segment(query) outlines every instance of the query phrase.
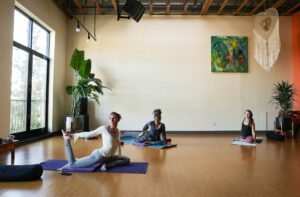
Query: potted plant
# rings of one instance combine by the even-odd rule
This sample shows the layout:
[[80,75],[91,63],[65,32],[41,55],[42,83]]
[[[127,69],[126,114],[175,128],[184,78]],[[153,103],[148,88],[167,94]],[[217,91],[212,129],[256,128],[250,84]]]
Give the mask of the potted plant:
[[70,85],[66,87],[67,94],[72,96],[71,112],[69,116],[66,117],[66,130],[81,130],[82,126],[80,115],[83,107],[82,107],[85,102],[87,106],[87,99],[91,99],[96,101],[96,103],[100,104],[99,99],[98,93],[103,95],[103,88],[109,88],[103,85],[101,79],[95,78],[95,73],[91,73],[91,59],[84,60],[84,51],[80,51],[75,48],[72,55],[70,63],[70,67],[73,68],[75,75],[75,85]]
[[295,93],[294,84],[290,84],[286,81],[280,81],[282,82],[275,83],[274,86],[271,102],[276,105],[276,109],[280,108],[280,111],[278,116],[276,119],[276,125],[277,129],[281,129],[284,131],[290,130],[291,129],[292,121],[290,113],[293,109],[294,103],[294,97]]

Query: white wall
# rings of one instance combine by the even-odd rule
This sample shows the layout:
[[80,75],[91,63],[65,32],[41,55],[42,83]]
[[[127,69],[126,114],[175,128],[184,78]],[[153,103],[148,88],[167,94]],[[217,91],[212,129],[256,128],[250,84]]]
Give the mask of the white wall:
[[67,18],[59,8],[55,5],[53,1],[49,0],[39,1],[41,0],[20,0],[16,1],[10,0],[1,0],[0,5],[0,23],[1,27],[0,46],[0,70],[1,68],[0,77],[1,88],[0,101],[1,112],[0,119],[0,137],[4,137],[9,134],[10,104],[10,88],[12,55],[13,33],[13,21],[14,7],[15,5],[39,22],[51,31],[51,37],[52,41],[50,45],[51,49],[50,62],[49,113],[49,131],[56,131],[63,127],[64,109],[64,97],[64,88],[63,86],[65,78],[65,69],[67,25]]
[[[117,111],[123,115],[123,119],[120,123],[120,128],[126,130],[134,130],[141,129],[144,123],[152,119],[152,110],[158,107],[163,110],[163,121],[169,131],[192,131],[239,130],[245,109],[253,110],[257,130],[266,130],[266,111],[268,115],[268,129],[272,129],[273,121],[276,115],[274,106],[269,103],[274,82],[281,80],[292,80],[291,33],[291,17],[280,17],[280,30],[282,46],[278,60],[270,72],[266,72],[258,65],[253,57],[252,17],[222,16],[144,16],[139,23],[129,20],[117,21],[115,16],[97,16],[97,42],[86,43],[87,34],[83,30],[79,33],[75,32],[75,20],[69,21],[68,30],[67,63],[75,47],[85,51],[87,58],[91,58],[93,66],[92,71],[110,87],[113,91],[105,91],[105,95],[100,97],[101,101],[101,107],[90,104],[89,113],[91,117],[91,128],[107,123],[108,114],[112,111]],[[248,73],[210,73],[210,39],[212,35],[219,36],[248,36]],[[66,85],[72,82],[73,73],[66,63]],[[87,26],[93,31],[93,18],[87,18]],[[66,95],[66,113],[70,107],[70,98]]]
[[10,126],[9,122],[10,118],[10,87],[11,71],[12,53],[13,31],[13,15],[14,1],[8,0],[0,0],[0,24],[1,28],[0,37],[0,82],[0,92],[1,90],[0,99],[0,138],[6,137],[9,133]]

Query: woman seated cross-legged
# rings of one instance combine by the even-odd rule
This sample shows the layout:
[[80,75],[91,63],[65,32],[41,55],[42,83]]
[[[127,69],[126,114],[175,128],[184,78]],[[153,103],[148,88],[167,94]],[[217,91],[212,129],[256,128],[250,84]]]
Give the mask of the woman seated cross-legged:
[[255,124],[253,118],[253,114],[251,110],[246,110],[244,119],[242,123],[242,126],[240,134],[240,141],[251,143],[256,142]]
[[[167,145],[166,134],[165,130],[165,126],[161,121],[161,113],[162,113],[160,109],[157,109],[153,111],[154,117],[154,121],[151,121],[145,124],[143,130],[135,140],[136,142],[148,144],[157,145]],[[160,136],[162,133],[163,140],[161,140]]]
[[[120,142],[120,132],[117,127],[118,123],[121,119],[121,115],[115,112],[112,112],[109,117],[110,125],[100,127],[95,130],[89,132],[85,132],[74,134],[68,134],[62,130],[69,165],[72,167],[82,168],[91,166],[97,163],[104,163],[101,168],[102,171],[106,171],[107,169],[112,168],[118,166],[129,165],[130,161],[128,157],[121,155]],[[76,160],[70,143],[70,138],[74,138],[75,142],[79,138],[85,138],[99,136],[97,135],[102,135],[103,146],[99,149],[95,149],[90,155]]]

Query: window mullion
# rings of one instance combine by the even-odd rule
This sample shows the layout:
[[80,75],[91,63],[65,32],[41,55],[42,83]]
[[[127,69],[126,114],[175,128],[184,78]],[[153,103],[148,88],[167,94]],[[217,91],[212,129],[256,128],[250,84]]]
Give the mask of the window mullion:
[[28,87],[27,96],[27,119],[26,130],[29,131],[30,131],[31,115],[31,104],[32,82],[32,67],[33,61],[32,44],[32,38],[33,26],[33,22],[31,18],[30,20],[30,25],[31,25],[29,29],[29,35],[30,39],[29,48],[30,48],[29,57],[28,76],[28,84],[27,89]]

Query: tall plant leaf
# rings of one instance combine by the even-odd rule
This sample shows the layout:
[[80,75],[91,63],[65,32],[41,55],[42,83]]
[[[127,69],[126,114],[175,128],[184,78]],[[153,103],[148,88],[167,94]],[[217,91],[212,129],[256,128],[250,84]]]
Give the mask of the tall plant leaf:
[[82,98],[89,98],[96,101],[100,105],[98,93],[103,95],[103,89],[108,87],[102,85],[102,81],[100,79],[96,78],[94,73],[91,73],[91,61],[90,59],[86,60],[84,60],[84,51],[79,51],[78,49],[74,49],[73,53],[71,58],[70,65],[74,70],[76,79],[76,83],[72,86],[67,86],[66,88],[67,94],[72,95],[72,99],[71,114],[73,117],[77,117],[80,115],[81,103]]
[[272,98],[270,102],[272,102],[275,106],[276,104],[276,109],[280,108],[283,116],[289,111],[293,110],[294,102],[294,94],[295,96],[294,84],[290,84],[286,81],[280,81],[282,82],[275,83],[274,86]]
[[70,63],[70,67],[71,67],[76,71],[78,71],[79,70],[81,65],[84,60],[84,51],[79,51],[79,50],[75,48],[72,55]]
[[88,60],[84,60],[81,64],[79,70],[79,75],[83,78],[89,77],[90,76],[91,66],[91,61],[89,58]]
[[68,95],[72,95],[73,91],[73,88],[75,87],[71,86],[67,86],[66,89]]

